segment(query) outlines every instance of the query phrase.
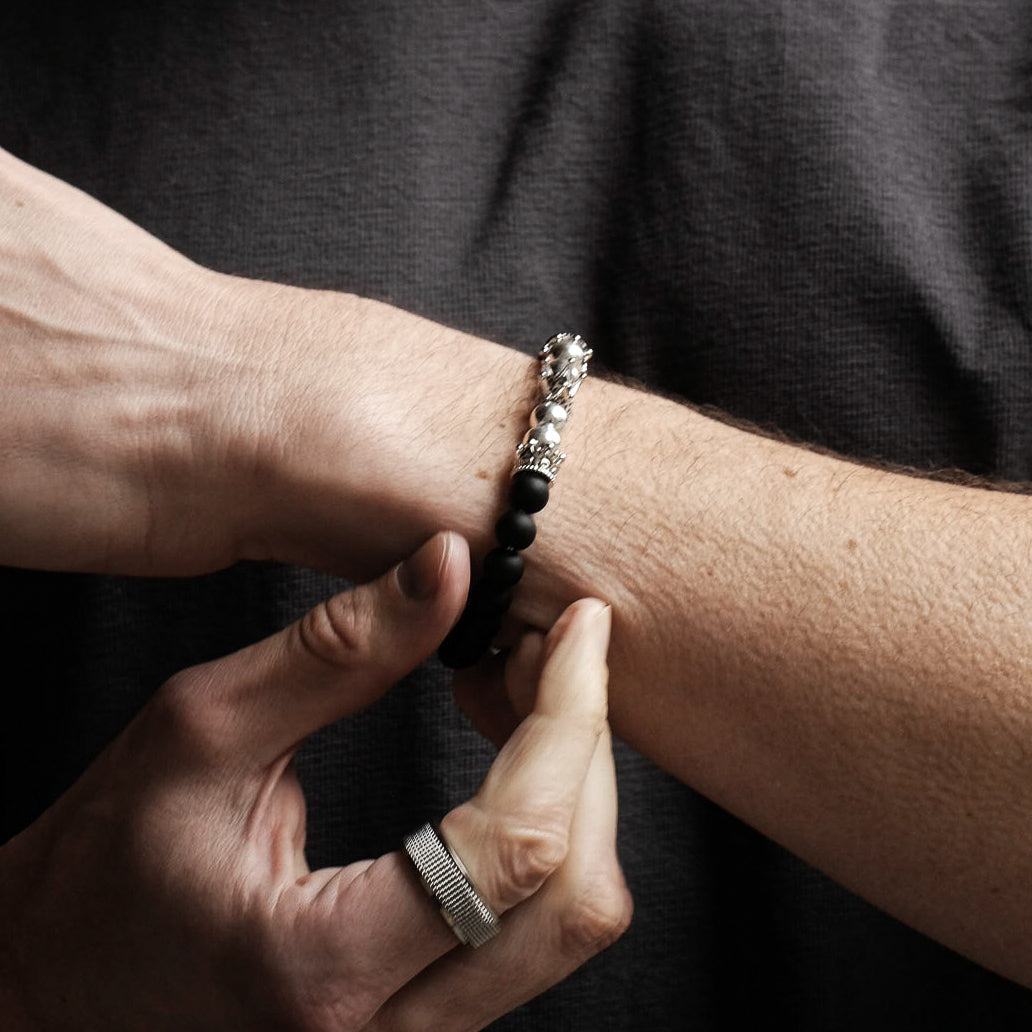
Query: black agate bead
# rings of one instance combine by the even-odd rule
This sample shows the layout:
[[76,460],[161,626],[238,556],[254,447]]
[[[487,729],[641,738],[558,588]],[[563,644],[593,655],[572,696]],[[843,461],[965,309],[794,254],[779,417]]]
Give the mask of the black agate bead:
[[544,508],[548,501],[550,484],[548,477],[541,473],[531,470],[523,470],[516,473],[512,478],[509,497],[512,507],[528,513],[535,513]]
[[513,587],[521,578],[524,571],[524,560],[515,550],[504,548],[496,548],[487,554],[483,562],[483,576],[485,581],[499,587]]
[[511,587],[502,587],[483,582],[474,585],[468,598],[467,605],[473,612],[503,616],[508,610],[511,605],[513,597],[513,591]]
[[534,540],[536,533],[534,521],[528,513],[519,509],[510,509],[500,517],[495,528],[496,538],[502,546],[519,551],[527,548]]
[[438,651],[438,656],[443,665],[450,669],[464,669],[476,664],[490,645],[491,638],[490,629],[481,627],[480,622],[468,611],[460,619],[442,643]]

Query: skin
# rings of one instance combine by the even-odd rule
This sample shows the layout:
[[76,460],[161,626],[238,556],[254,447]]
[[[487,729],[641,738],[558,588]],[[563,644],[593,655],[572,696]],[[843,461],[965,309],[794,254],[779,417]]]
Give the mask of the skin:
[[615,855],[616,795],[611,745],[605,717],[609,609],[595,599],[572,606],[548,637],[528,635],[503,670],[515,698],[526,704],[519,716],[500,694],[495,705],[509,716],[497,758],[476,796],[444,817],[440,832],[465,863],[483,899],[504,918],[503,931],[474,954],[462,947],[423,892],[406,857],[397,852],[344,867],[310,871],[304,859],[305,809],[292,758],[305,735],[371,702],[437,645],[465,598],[469,554],[457,534],[438,534],[403,569],[325,603],[276,636],[218,661],[185,671],[170,680],[74,786],[42,818],[0,850],[0,906],[5,932],[0,950],[0,1014],[13,1030],[289,1030],[328,1032],[480,1028],[556,982],[618,937],[630,919],[630,902]]
[[[589,590],[614,604],[610,710],[614,731],[656,762],[878,906],[988,967],[1032,987],[1032,750],[1032,607],[1025,572],[1032,545],[1030,498],[872,469],[744,432],[668,400],[588,377],[563,442],[568,458],[542,520],[514,608],[517,619],[546,628],[568,602]],[[536,362],[408,316],[405,336],[379,304],[348,301],[368,310],[366,341],[384,323],[415,351],[420,340],[443,341],[488,383],[480,446],[436,429],[420,439],[432,446],[398,451],[378,471],[399,513],[416,503],[427,524],[454,526],[470,538],[475,556],[487,552],[493,519],[504,507],[504,483],[530,404],[511,404],[514,393],[532,399]],[[330,484],[316,472],[332,461],[311,441],[304,460],[317,495]],[[421,388],[434,397],[450,388],[443,366],[432,390],[422,369]],[[336,297],[312,297],[328,307],[322,332],[328,333]],[[509,385],[494,391],[492,375]]]
[[[1028,497],[930,481],[861,466],[734,429],[669,400],[589,377],[563,442],[568,455],[521,582],[514,616],[545,629],[572,600],[590,591],[615,607],[609,705],[614,729],[651,758],[871,901],[978,962],[1032,987],[1032,871],[1029,824],[1032,807],[1032,637],[1026,571],[1031,538]],[[199,572],[238,558],[275,558],[360,576],[383,569],[440,527],[455,528],[483,555],[534,390],[535,363],[524,356],[371,301],[227,278],[197,268],[75,191],[8,158],[0,163],[2,214],[21,213],[31,247],[7,230],[0,252],[0,310],[10,357],[0,395],[0,562],[128,572]],[[130,253],[132,273],[98,285],[98,254]],[[76,492],[47,493],[57,470],[79,477]],[[43,502],[58,508],[52,526],[31,519]],[[202,538],[199,526],[218,527],[222,537]]]

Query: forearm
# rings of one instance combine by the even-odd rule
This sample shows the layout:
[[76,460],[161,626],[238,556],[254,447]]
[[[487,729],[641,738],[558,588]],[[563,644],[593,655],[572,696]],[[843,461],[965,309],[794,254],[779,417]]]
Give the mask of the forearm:
[[1029,500],[869,470],[734,430],[667,403],[598,384],[582,398],[583,459],[564,471],[563,518],[543,527],[529,592],[546,598],[551,567],[570,546],[574,524],[586,527],[576,576],[610,585],[620,622],[614,646],[613,724],[631,743],[724,806],[876,903],[939,939],[1028,984],[1032,980],[1029,816],[1032,812],[1032,719],[1029,600],[1022,574],[1029,555]]
[[1032,812],[1032,676],[1032,633],[1025,573],[1030,543],[1028,498],[964,488],[863,468],[732,429],[674,404],[599,383],[580,398],[579,427],[554,520],[544,522],[528,583],[529,615],[549,616],[559,600],[549,596],[595,583],[610,591],[620,618],[614,646],[613,724],[631,743],[722,805],[902,919],[1011,976],[1032,983],[1029,816]]
[[[1032,747],[1032,624],[1024,575],[1032,541],[1029,499],[870,469],[735,429],[666,399],[588,377],[562,441],[568,456],[539,524],[513,612],[529,623],[547,627],[571,599],[594,593],[614,603],[610,706],[615,731],[668,770],[876,904],[980,962],[1032,986]],[[245,551],[332,568],[342,526],[364,543],[369,567],[383,566],[442,526],[462,532],[478,557],[491,548],[493,519],[504,509],[509,470],[534,397],[536,363],[527,357],[381,305],[339,295],[299,293],[291,381],[271,417],[281,460]],[[367,356],[361,389],[334,376],[342,339]]]
[[[1032,985],[1030,820],[1032,802],[1032,680],[1028,666],[1032,644],[1024,570],[1029,554],[1029,499],[875,471],[736,430],[669,401],[589,377],[563,443],[569,456],[545,509],[517,598],[516,615],[544,627],[574,598],[591,592],[615,603],[611,696],[613,726],[631,744],[712,798],[885,909],[989,966]],[[416,364],[420,388],[398,421],[415,437],[388,443],[389,463],[368,468],[414,538],[438,525],[459,529],[483,555],[495,515],[504,507],[504,484],[529,408],[536,363],[510,351],[404,317]]]

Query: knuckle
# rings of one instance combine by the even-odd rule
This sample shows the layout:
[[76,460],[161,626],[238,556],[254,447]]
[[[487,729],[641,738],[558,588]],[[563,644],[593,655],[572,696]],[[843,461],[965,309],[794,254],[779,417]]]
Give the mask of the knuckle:
[[560,944],[563,952],[574,956],[591,955],[601,952],[617,941],[627,929],[633,916],[633,902],[621,873],[617,872],[581,887],[571,904],[561,911],[558,919]]
[[286,1027],[294,1032],[350,1032],[368,1028],[370,1020],[377,1007],[364,1001],[347,999],[331,1000],[317,1002],[305,1001],[297,1003],[292,1012],[287,1016]]
[[169,679],[156,694],[147,709],[147,719],[157,738],[179,750],[211,763],[219,763],[225,758],[227,750],[227,726],[230,716],[204,667],[196,667],[179,672]]
[[538,890],[547,878],[561,866],[568,852],[568,834],[565,828],[551,827],[539,823],[535,826],[517,825],[504,828],[499,832],[497,845],[496,874],[498,890],[506,906],[526,898]]
[[578,731],[582,732],[586,737],[597,740],[606,729],[608,722],[608,703],[603,701],[597,708],[590,712],[584,713],[579,719],[575,718]]
[[348,592],[330,598],[307,613],[296,625],[302,647],[317,659],[336,668],[346,668],[354,665],[367,656],[373,636],[373,615],[369,607],[362,605],[354,592]]
[[567,856],[569,845],[569,814],[560,807],[536,809],[531,815],[492,813],[475,798],[452,811],[441,821],[441,829],[448,841],[455,844],[459,856],[469,863],[474,881],[491,906],[504,910],[516,905],[535,893],[549,877],[561,867]]
[[603,699],[592,705],[576,710],[564,712],[561,716],[550,716],[543,718],[561,727],[567,737],[595,741],[601,737],[608,727],[608,702]]

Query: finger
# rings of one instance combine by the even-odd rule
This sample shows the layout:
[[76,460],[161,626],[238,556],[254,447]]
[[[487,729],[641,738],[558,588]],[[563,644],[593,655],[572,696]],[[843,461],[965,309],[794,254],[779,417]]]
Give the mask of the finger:
[[521,720],[531,713],[534,707],[545,661],[548,654],[548,641],[544,635],[534,629],[525,632],[513,654],[511,661],[505,668],[503,686],[511,707]]
[[218,756],[266,765],[295,749],[308,734],[367,705],[433,652],[457,617],[464,603],[468,582],[468,550],[464,540],[452,532],[438,533],[411,557],[378,580],[332,597],[276,635],[231,655],[180,674],[165,686],[166,695],[186,708],[199,739]]
[[[542,677],[537,707],[501,752],[477,797],[449,814],[442,823],[442,832],[470,871],[485,901],[499,913],[531,894],[564,859],[577,799],[605,720],[605,652],[610,614],[599,602],[580,603],[555,632],[553,653]],[[318,872],[298,889],[300,904],[291,893],[287,905],[304,915],[293,951],[300,964],[330,963],[379,994],[378,1005],[458,942],[434,904],[424,892],[407,857],[394,852],[367,865],[357,877],[346,869],[326,878]],[[501,776],[514,779],[512,790],[498,783]],[[488,872],[501,870],[501,877],[486,877]]]
[[570,846],[566,861],[536,894],[510,912],[499,935],[475,953],[454,950],[403,987],[378,1013],[371,1029],[399,1031],[433,1028],[437,1032],[480,1029],[557,983],[620,937],[630,921],[632,905],[615,853],[617,804],[615,775],[610,737],[607,729],[598,742],[571,827]]
[[470,721],[478,733],[485,737],[500,749],[519,724],[519,720],[508,699],[504,686],[505,655],[487,656],[475,666],[455,671],[452,688],[455,701]]
[[[304,999],[297,1000],[300,1016],[312,1011],[324,1021],[298,1022],[298,1027],[363,1028],[384,1001],[426,967],[459,945],[458,939],[427,896],[407,854],[393,851],[372,861],[359,862],[342,869],[317,870],[280,894],[276,901],[279,959],[288,975],[287,983],[305,987]],[[324,1011],[334,1011],[337,1022],[325,1021]],[[346,1009],[346,1015],[336,1014],[336,1008]]]
[[545,642],[545,658],[534,708],[505,744],[475,797],[446,816],[441,825],[442,834],[461,856],[487,903],[497,910],[505,910],[533,893],[565,857],[572,816],[599,736],[605,724],[607,708],[605,659],[610,629],[610,608],[598,600],[587,599],[574,603],[556,623]]
[[[522,720],[532,709],[544,651],[544,636],[535,631],[525,633],[508,656],[489,656],[474,667],[455,672],[453,683],[453,693],[457,703],[471,721],[478,732],[488,738],[500,750]],[[519,698],[521,705],[519,711],[513,707],[512,698]]]

